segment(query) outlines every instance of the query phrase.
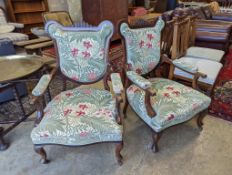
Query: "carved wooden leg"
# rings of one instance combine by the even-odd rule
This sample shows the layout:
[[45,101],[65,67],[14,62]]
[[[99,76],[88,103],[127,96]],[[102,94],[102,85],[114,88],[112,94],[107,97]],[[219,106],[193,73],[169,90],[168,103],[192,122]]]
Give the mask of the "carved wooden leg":
[[203,130],[203,127],[202,126],[204,125],[203,120],[206,115],[207,115],[207,111],[202,111],[199,115],[197,119],[197,125],[200,130]]
[[118,164],[121,166],[123,164],[122,160],[123,158],[121,154],[122,153],[120,153],[123,148],[123,142],[123,141],[116,144],[115,155],[117,159]]
[[39,161],[43,164],[45,164],[49,163],[49,160],[47,159],[47,155],[43,147],[42,146],[38,146],[34,145],[34,148],[35,152],[41,156],[41,160]]
[[9,146],[9,144],[7,143],[5,143],[2,133],[4,129],[1,127],[0,128],[0,151],[2,151],[6,150]]
[[127,97],[125,99],[125,104],[123,110],[124,119],[125,118],[127,118],[127,115],[126,114],[129,103]]
[[152,151],[155,153],[159,151],[158,143],[162,134],[162,132],[156,133],[158,132],[152,131],[152,135],[153,143],[151,147]]

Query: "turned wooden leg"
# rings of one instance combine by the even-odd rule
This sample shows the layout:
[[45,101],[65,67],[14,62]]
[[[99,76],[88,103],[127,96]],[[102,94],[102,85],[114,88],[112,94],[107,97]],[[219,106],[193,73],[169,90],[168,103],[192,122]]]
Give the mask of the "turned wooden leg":
[[207,115],[207,111],[204,111],[200,113],[197,119],[197,125],[200,130],[203,130],[203,124],[204,126],[203,120],[206,115]]
[[129,103],[126,97],[125,102],[125,104],[123,110],[124,119],[125,118],[127,118],[127,115],[126,114]]
[[163,132],[156,133],[158,132],[152,131],[152,136],[153,142],[151,148],[154,153],[158,152],[159,150],[158,143],[161,137],[162,133]]
[[122,153],[120,153],[123,148],[123,142],[120,142],[116,144],[115,155],[117,159],[118,164],[121,166],[123,164],[122,160],[123,158],[121,154]]
[[2,133],[4,129],[1,127],[0,128],[0,151],[2,151],[6,150],[9,146],[9,144],[7,143],[5,143]]
[[42,146],[38,146],[34,145],[34,148],[35,152],[41,156],[41,160],[39,161],[43,164],[45,164],[49,163],[49,159],[48,161],[46,152]]

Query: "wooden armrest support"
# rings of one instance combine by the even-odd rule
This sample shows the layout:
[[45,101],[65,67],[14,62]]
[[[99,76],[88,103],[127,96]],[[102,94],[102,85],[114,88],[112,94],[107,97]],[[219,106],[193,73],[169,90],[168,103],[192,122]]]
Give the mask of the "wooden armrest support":
[[156,113],[153,108],[151,102],[151,97],[156,95],[156,92],[150,88],[149,87],[146,91],[145,89],[145,104],[147,112],[148,115],[152,118],[156,116]]

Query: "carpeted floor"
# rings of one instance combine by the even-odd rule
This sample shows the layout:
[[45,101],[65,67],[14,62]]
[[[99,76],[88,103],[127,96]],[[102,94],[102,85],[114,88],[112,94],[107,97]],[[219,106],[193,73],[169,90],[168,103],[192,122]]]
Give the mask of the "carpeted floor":
[[[30,137],[30,133],[33,127],[33,122],[27,122],[23,123],[5,137],[7,141],[11,143],[10,149],[0,153],[0,175],[61,175],[65,174],[70,175],[231,175],[232,169],[231,163],[232,161],[232,139],[231,135],[232,131],[232,123],[209,116],[204,119],[204,129],[201,133],[196,125],[195,118],[187,123],[173,127],[165,131],[160,141],[160,152],[156,154],[152,153],[150,149],[151,143],[151,131],[137,116],[130,108],[127,110],[128,117],[125,121],[125,145],[122,153],[124,157],[124,162],[123,166],[119,167],[116,162],[114,155],[114,144],[106,143],[76,148],[63,147],[59,146],[50,146],[44,147],[47,151],[49,159],[51,160],[50,164],[44,165],[40,164],[38,155],[34,153],[32,143]],[[99,87],[98,83],[93,87]]]
[[232,81],[232,48],[231,48],[228,53],[225,57],[224,61],[224,65],[218,77],[214,93],[212,97],[212,101],[211,105],[209,109],[210,113],[215,116],[232,122],[232,84],[231,82],[231,87],[227,88],[225,86],[226,82]]

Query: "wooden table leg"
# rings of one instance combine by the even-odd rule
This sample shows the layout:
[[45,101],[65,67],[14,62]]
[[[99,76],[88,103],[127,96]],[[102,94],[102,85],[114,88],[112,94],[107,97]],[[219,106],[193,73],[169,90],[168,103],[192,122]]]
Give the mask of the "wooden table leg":
[[21,101],[19,93],[17,89],[16,84],[13,89],[14,96],[17,103],[19,107],[21,115],[20,115],[19,119],[21,119],[27,116],[26,115],[26,114]]

